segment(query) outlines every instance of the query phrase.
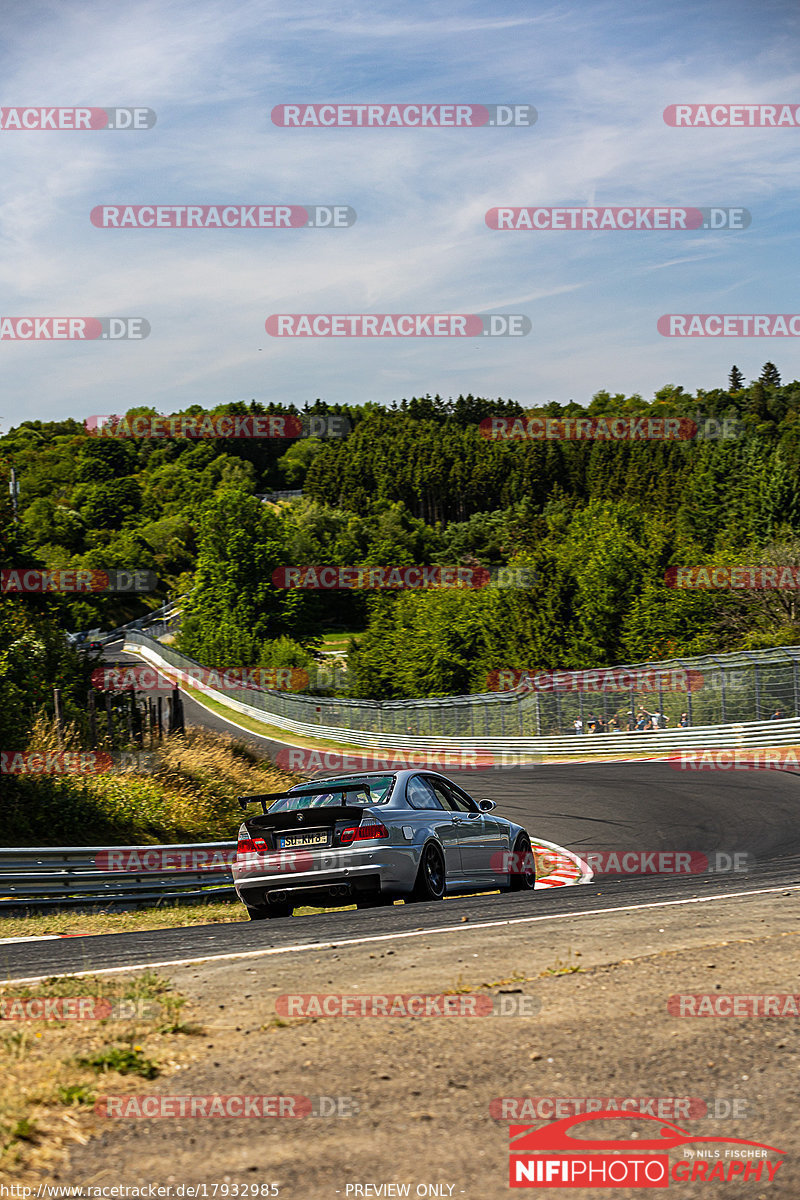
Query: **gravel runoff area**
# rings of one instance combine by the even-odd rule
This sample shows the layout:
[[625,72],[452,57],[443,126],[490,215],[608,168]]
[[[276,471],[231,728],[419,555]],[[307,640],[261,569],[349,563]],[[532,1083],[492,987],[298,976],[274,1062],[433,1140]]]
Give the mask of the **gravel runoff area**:
[[[798,1197],[798,1019],[794,1017],[681,1017],[668,1011],[672,993],[771,994],[797,991],[799,888],[760,895],[515,924],[419,936],[167,969],[166,973],[189,999],[186,1015],[203,1022],[208,1034],[189,1045],[182,1064],[151,1083],[122,1081],[126,1092],[155,1095],[274,1095],[328,1097],[342,1115],[290,1119],[92,1118],[91,1139],[75,1149],[52,1182],[95,1187],[161,1185],[179,1197],[181,1184],[206,1184],[196,1195],[254,1194],[254,1185],[275,1184],[281,1197],[300,1200],[395,1195],[462,1196],[480,1200],[508,1195],[508,1126],[491,1102],[504,1097],[705,1099],[720,1115],[689,1119],[681,1105],[652,1110],[700,1136],[738,1137],[775,1146],[787,1154],[773,1181],[672,1182],[670,1195],[790,1198]],[[480,1017],[296,1017],[276,1015],[278,996],[302,993],[448,993],[467,1008],[476,993],[491,993],[505,1008],[540,1009],[536,1014]],[[578,1200],[599,1195],[596,1188],[570,1190]],[[603,1189],[602,1195],[641,1195],[641,1191]],[[521,1123],[543,1121],[520,1110]],[[670,1161],[686,1157],[686,1150],[675,1149]]]

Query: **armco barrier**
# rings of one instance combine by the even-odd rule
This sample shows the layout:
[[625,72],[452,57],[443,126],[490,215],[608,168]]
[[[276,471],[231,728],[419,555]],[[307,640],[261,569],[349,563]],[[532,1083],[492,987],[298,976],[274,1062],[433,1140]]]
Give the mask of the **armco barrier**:
[[[495,756],[498,766],[518,765],[520,757],[574,760],[599,757],[668,756],[689,749],[800,746],[800,718],[680,728],[647,732],[546,737],[528,736],[498,736],[489,732],[467,736],[433,729],[433,712],[447,713],[447,704],[424,701],[395,702],[383,704],[369,701],[330,700],[243,688],[221,693],[192,678],[190,672],[198,670],[198,663],[140,633],[127,633],[123,649],[137,653],[167,676],[191,687],[229,709],[290,733],[359,748],[408,751],[481,750]],[[519,704],[519,697],[510,694],[454,698],[462,710],[470,701],[476,707]],[[421,711],[431,725],[430,732],[396,732],[392,727],[414,711]],[[323,704],[328,712],[337,711],[351,724],[323,724],[320,720]],[[288,704],[310,720],[284,714]]]
[[[137,907],[163,901],[210,901],[235,898],[230,866],[216,866],[217,861],[233,862],[238,843],[219,842],[181,845],[158,845],[130,847],[0,848],[0,913],[70,907],[91,908],[99,906]],[[546,870],[537,883],[538,888],[560,887],[591,882],[592,871],[577,855],[551,842],[533,839],[534,852],[555,852],[561,859],[554,870]],[[130,869],[130,858],[145,867],[150,859],[177,862],[182,856],[191,866],[203,861],[209,869],[200,870],[154,869]],[[105,865],[115,856],[128,869],[112,871],[96,866],[98,860]]]
[[[213,865],[216,859],[232,860],[237,843],[220,842],[182,845],[121,847],[0,848],[0,911],[76,906],[87,907],[104,904],[132,905],[163,900],[229,899],[235,897],[230,867]],[[184,870],[171,867],[150,870],[143,868],[109,870],[97,865],[98,860],[104,864],[110,855],[141,856],[155,853],[156,858],[168,851],[174,862],[182,852],[192,863],[207,862],[211,869]]]

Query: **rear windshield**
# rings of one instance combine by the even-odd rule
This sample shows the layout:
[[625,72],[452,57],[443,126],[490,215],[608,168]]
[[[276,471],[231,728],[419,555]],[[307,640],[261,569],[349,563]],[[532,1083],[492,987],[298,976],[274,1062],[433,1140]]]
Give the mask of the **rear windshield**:
[[352,805],[372,806],[388,803],[395,776],[377,776],[365,780],[339,779],[321,783],[311,791],[307,790],[283,797],[272,804],[269,811],[289,811],[310,808]]

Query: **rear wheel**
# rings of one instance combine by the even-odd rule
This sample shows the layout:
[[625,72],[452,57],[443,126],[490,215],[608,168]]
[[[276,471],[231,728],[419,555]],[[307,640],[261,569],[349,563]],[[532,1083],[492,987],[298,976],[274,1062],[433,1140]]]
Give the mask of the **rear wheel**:
[[510,874],[510,890],[515,891],[526,891],[534,889],[536,882],[536,868],[530,840],[526,834],[519,834],[514,844],[513,852],[515,857],[513,865],[517,869]]
[[435,843],[429,842],[423,850],[413,891],[408,899],[414,902],[441,900],[444,896],[446,881],[444,858],[441,851]]

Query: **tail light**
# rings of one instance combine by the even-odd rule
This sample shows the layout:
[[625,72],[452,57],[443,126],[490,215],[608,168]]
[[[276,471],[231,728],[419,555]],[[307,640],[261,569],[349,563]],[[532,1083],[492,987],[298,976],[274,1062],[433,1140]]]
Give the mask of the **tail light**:
[[359,841],[388,838],[390,833],[381,822],[374,818],[356,826],[348,827],[342,830],[340,836],[340,844],[347,845]]
[[269,849],[264,838],[259,837],[253,838],[240,838],[237,845],[237,857],[255,853],[267,853]]

